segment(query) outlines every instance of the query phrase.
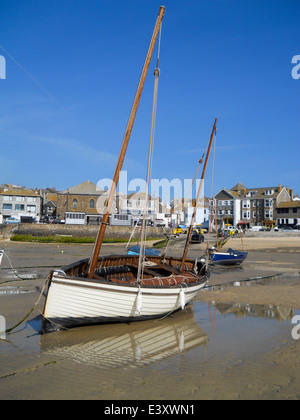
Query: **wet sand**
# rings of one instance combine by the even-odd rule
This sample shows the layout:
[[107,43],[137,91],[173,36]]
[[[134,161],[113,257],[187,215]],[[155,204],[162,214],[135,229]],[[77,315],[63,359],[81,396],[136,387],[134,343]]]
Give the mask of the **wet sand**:
[[[189,400],[198,401],[204,399],[300,399],[300,341],[292,338],[292,318],[300,313],[300,236],[277,238],[244,238],[244,248],[250,252],[247,259],[241,268],[211,267],[210,285],[214,287],[201,292],[188,308],[165,319],[145,322],[88,327],[54,333],[43,336],[39,335],[40,315],[36,309],[26,321],[0,341],[0,399],[92,399],[120,401],[125,400]],[[91,245],[20,244],[0,241],[0,248],[5,250],[18,274],[26,280],[19,280],[12,271],[5,256],[0,269],[0,315],[5,316],[7,327],[13,326],[25,316],[36,301],[50,269],[90,256],[92,249]],[[102,254],[116,254],[124,252],[124,245],[104,245]],[[179,240],[171,246],[168,253],[181,256],[183,240]],[[189,256],[200,257],[206,245],[191,245]],[[241,249],[241,240],[231,239],[228,246]]]

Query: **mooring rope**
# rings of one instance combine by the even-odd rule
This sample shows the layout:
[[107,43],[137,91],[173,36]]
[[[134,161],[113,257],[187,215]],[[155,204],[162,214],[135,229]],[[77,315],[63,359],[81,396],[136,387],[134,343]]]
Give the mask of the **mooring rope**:
[[47,283],[49,282],[52,275],[52,272],[51,272],[48,277],[42,289],[37,301],[27,314],[26,314],[24,318],[23,318],[16,324],[13,327],[6,329],[5,333],[9,333],[13,331],[15,329],[27,319],[35,309],[38,309],[40,313],[42,313],[39,308],[39,304],[42,296],[45,290]]

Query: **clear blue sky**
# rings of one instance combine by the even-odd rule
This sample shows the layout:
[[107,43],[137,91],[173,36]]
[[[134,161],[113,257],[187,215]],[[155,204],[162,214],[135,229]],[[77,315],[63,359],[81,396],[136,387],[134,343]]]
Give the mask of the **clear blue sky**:
[[[300,121],[300,81],[292,78],[292,57],[300,54],[300,0],[238,0],[167,0],[163,2],[155,0],[25,0],[0,1],[0,54],[6,58],[6,80],[0,80],[0,183],[11,183],[34,187],[55,187],[65,189],[88,180],[97,183],[99,179],[112,177],[130,110],[160,5],[166,5],[166,14],[163,21],[154,162],[152,174],[154,178],[192,178],[211,132],[214,120],[218,117],[218,130],[214,182],[214,193],[223,187],[232,188],[239,180],[249,187],[287,185],[300,194],[299,143]],[[124,166],[130,178],[145,178],[152,102],[154,57],[150,68]],[[210,189],[211,163],[207,176],[206,192]]]

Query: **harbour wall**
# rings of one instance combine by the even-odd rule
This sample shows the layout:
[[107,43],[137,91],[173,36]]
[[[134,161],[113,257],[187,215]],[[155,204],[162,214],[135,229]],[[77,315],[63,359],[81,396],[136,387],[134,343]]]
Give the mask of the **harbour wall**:
[[[0,225],[0,239],[8,239],[12,236],[17,234],[20,235],[29,235],[43,237],[53,236],[80,237],[96,238],[97,234],[99,230],[99,226],[77,225],[47,224],[19,224],[17,225]],[[108,239],[129,239],[132,233],[133,229],[132,227],[124,226],[107,226],[105,236]],[[165,233],[171,233],[170,229],[150,227],[147,230],[147,236],[153,238],[163,238]],[[140,233],[140,228],[137,227],[132,238],[137,239]]]

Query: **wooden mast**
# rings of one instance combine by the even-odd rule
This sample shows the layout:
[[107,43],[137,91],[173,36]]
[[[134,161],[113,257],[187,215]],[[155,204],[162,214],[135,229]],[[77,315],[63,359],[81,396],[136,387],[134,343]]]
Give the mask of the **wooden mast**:
[[180,271],[183,271],[188,251],[189,246],[196,217],[198,203],[199,203],[205,176],[207,166],[210,153],[212,144],[213,142],[215,131],[216,131],[217,119],[215,119],[215,121],[212,132],[210,140],[206,157],[205,161],[201,178],[200,186],[199,187],[196,201],[191,221],[191,223],[185,247],[181,264]]
[[159,12],[148,51],[142,72],[136,94],[132,107],[127,126],[124,136],[122,145],[114,175],[112,184],[109,195],[106,209],[100,229],[98,233],[90,263],[88,275],[88,278],[92,278],[96,267],[103,240],[105,233],[106,227],[109,221],[109,217],[111,210],[120,174],[123,164],[131,133],[143,89],[156,41],[161,24],[165,11],[165,7],[161,6]]

